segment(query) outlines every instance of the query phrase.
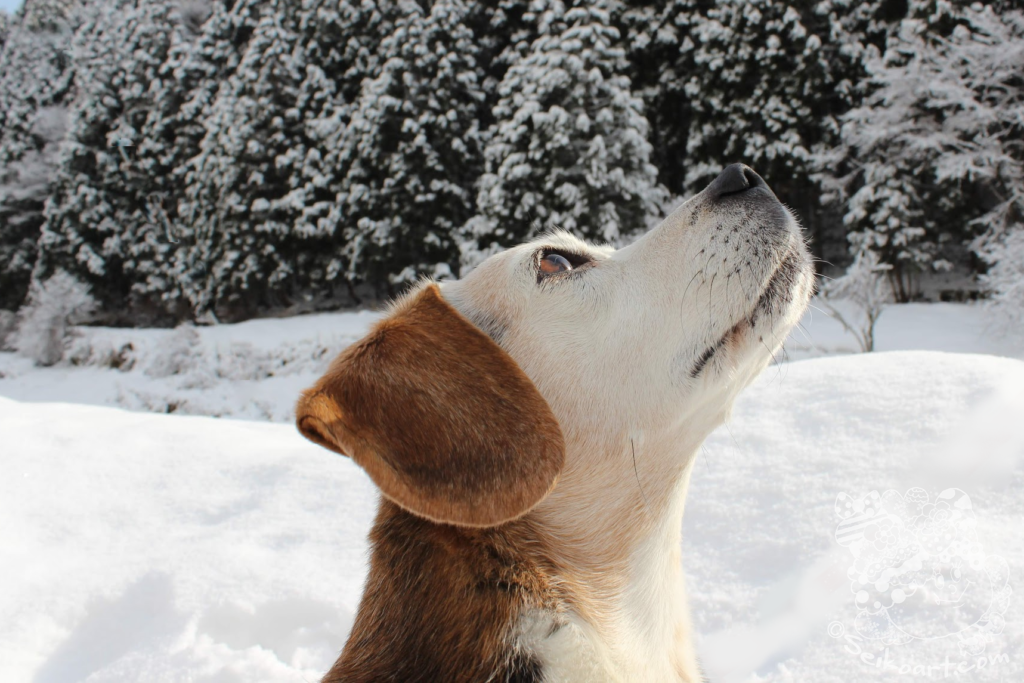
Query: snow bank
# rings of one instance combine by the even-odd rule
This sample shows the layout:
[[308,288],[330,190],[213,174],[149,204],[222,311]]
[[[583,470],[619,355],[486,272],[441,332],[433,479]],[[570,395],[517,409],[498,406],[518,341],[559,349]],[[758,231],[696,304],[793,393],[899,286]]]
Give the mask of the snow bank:
[[[1024,681],[1024,624],[1020,619],[1024,569],[1024,422],[1024,362],[988,356],[929,352],[890,352],[801,361],[769,368],[739,400],[730,422],[709,438],[694,470],[684,525],[684,563],[692,595],[696,627],[704,636],[699,651],[714,683],[751,680],[781,682],[922,681],[946,679],[945,661],[977,663],[951,627],[949,636],[888,646],[888,660],[865,662],[860,656],[877,652],[885,658],[886,646],[859,640],[854,627],[857,611],[847,572],[856,562],[849,549],[837,543],[836,499],[842,492],[857,499],[872,491],[905,493],[913,487],[924,488],[934,503],[937,493],[953,486],[966,492],[973,506],[978,541],[987,552],[1008,561],[1012,593],[1003,631],[980,654],[1010,659],[992,668],[958,675],[960,681]],[[965,627],[975,625],[992,595],[968,592],[964,604],[933,617],[937,623],[960,622]],[[914,666],[944,667],[915,673]]]
[[[0,627],[0,681],[37,683],[123,681],[313,681],[327,668],[342,646],[361,592],[375,493],[367,478],[350,461],[304,442],[291,426],[198,417],[139,414],[109,408],[0,400]],[[730,424],[713,434],[696,463],[684,526],[684,555],[701,655],[714,681],[781,681],[936,680],[936,675],[901,673],[860,660],[848,639],[831,637],[838,623],[851,632],[856,612],[845,571],[853,559],[835,540],[837,496],[920,486],[933,494],[955,485],[971,496],[978,542],[1007,561],[1013,593],[1001,632],[988,639],[983,657],[996,655],[993,665],[959,677],[963,680],[1021,680],[1024,627],[1019,617],[1024,563],[1024,419],[1024,362],[997,357],[923,352],[900,352],[798,361],[771,368],[740,398]],[[889,658],[899,666],[976,660],[953,636],[892,646]]]
[[150,415],[79,405],[18,403],[0,398],[0,627],[0,680],[9,682],[68,683],[75,681],[300,681],[316,679],[334,658],[348,630],[365,571],[365,535],[372,519],[375,495],[371,482],[349,461],[307,443],[289,426],[196,417]]

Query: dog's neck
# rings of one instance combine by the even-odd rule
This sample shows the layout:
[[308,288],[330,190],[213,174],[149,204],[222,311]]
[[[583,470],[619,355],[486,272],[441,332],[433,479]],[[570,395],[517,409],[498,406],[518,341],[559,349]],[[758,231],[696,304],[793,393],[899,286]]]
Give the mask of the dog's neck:
[[[637,438],[613,441],[607,458],[590,457],[589,482],[568,477],[533,514],[560,569],[560,581],[569,604],[569,628],[536,642],[539,659],[553,675],[551,680],[578,681],[701,681],[694,648],[681,559],[682,517],[691,469],[700,441],[682,444],[676,439],[646,440]],[[608,495],[594,499],[593,490],[607,490]],[[593,468],[594,461],[607,464],[606,468]],[[660,467],[650,467],[656,457]],[[633,468],[634,457],[641,462]]]

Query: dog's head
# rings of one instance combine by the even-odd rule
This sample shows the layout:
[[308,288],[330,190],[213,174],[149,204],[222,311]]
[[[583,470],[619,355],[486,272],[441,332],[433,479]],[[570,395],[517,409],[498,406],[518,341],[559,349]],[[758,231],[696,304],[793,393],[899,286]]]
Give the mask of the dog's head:
[[[623,249],[589,245],[565,233],[555,233],[493,255],[458,282],[424,283],[402,298],[365,338],[344,351],[315,386],[304,393],[296,411],[299,430],[311,440],[355,459],[392,501],[414,513],[436,521],[471,526],[492,526],[519,517],[544,500],[557,484],[586,506],[618,479],[669,480],[714,427],[724,420],[736,395],[764,368],[806,307],[814,282],[809,257],[796,221],[757,174],[737,163],[641,238]],[[675,444],[676,459],[666,453],[665,444]]]

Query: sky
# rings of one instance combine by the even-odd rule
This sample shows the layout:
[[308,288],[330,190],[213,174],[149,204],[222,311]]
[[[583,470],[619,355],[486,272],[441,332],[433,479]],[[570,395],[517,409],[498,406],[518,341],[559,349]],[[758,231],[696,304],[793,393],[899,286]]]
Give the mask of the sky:
[[16,9],[22,4],[22,0],[0,0],[0,10],[3,10],[12,15]]

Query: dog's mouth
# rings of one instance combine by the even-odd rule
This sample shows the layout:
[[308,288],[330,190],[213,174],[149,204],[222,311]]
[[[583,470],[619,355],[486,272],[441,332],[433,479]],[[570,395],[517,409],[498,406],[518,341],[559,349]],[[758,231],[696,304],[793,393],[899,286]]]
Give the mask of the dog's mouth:
[[792,303],[794,287],[798,279],[802,260],[793,248],[788,248],[772,274],[769,278],[751,313],[747,318],[751,327],[755,325],[759,318],[764,315],[773,315]]
[[765,316],[772,318],[783,312],[793,302],[793,292],[801,270],[802,259],[796,250],[791,247],[785,253],[767,281],[751,311],[744,316],[713,344],[708,347],[698,358],[690,372],[692,379],[697,377],[717,353],[735,343],[754,329],[756,323]]

